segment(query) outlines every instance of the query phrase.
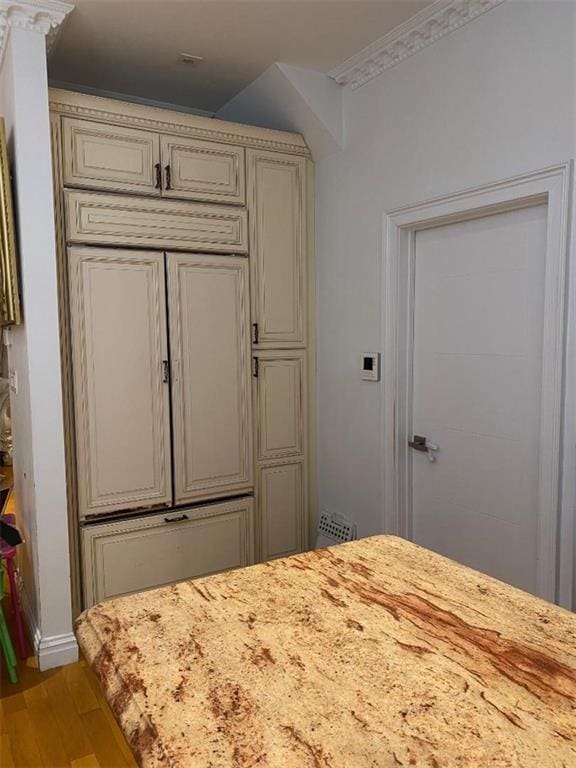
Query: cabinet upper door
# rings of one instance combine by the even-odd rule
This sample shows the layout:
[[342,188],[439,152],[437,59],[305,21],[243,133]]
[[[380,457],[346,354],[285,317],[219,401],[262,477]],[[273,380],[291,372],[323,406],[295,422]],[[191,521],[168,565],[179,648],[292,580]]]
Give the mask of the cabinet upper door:
[[79,508],[81,517],[115,511],[165,505],[171,502],[169,407],[169,388],[166,382],[167,341],[163,255],[145,252],[74,247],[68,250],[69,262],[73,366],[77,440]]
[[281,351],[257,352],[258,374],[254,379],[256,416],[256,453],[258,461],[303,454],[305,450],[305,420],[306,386],[305,376],[306,352],[297,350],[291,351]]
[[225,203],[243,205],[245,201],[245,154],[243,148],[218,143],[172,136],[161,136],[161,153],[164,176],[163,196],[205,201],[217,201]]
[[160,195],[160,142],[158,134],[140,129],[112,125],[64,117],[63,122],[63,165],[64,185],[69,186],[131,192],[141,194]]
[[250,360],[248,260],[243,257],[169,253],[168,258],[168,291],[170,311],[170,336],[173,378],[174,462],[175,502],[228,495],[250,489],[253,483],[251,437]]
[[268,151],[247,150],[248,197],[252,278],[253,319],[257,323],[258,343],[263,346],[276,347],[306,346],[306,249],[305,192],[306,188],[305,159]]

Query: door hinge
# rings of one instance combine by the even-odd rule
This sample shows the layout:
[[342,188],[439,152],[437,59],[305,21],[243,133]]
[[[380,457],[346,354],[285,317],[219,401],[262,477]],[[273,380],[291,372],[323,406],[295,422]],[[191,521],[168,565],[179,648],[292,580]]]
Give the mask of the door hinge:
[[256,322],[252,324],[253,330],[253,343],[258,345],[259,341],[259,332],[258,323]]
[[170,379],[170,374],[169,363],[167,360],[163,360],[162,362],[163,380],[164,383],[168,383]]
[[259,359],[256,355],[254,358],[253,356],[253,374],[254,378],[258,378],[259,374]]

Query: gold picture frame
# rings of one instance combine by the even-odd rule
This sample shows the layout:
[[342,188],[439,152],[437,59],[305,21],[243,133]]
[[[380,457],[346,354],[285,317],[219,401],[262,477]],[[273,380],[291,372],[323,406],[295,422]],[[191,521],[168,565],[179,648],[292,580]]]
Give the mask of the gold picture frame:
[[22,323],[18,278],[15,239],[15,229],[8,158],[7,143],[4,120],[0,116],[0,326],[18,325]]

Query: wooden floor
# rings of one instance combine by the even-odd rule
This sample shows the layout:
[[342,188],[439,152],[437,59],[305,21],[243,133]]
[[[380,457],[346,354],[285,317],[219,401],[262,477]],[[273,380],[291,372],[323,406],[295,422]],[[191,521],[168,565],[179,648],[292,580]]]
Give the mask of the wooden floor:
[[[117,768],[137,765],[104,699],[97,680],[84,661],[41,673],[36,667],[35,660],[31,658],[19,665],[19,683],[9,683],[3,663],[0,680],[0,768],[59,768],[63,766],[77,768]],[[9,604],[4,603],[4,614],[9,622]]]

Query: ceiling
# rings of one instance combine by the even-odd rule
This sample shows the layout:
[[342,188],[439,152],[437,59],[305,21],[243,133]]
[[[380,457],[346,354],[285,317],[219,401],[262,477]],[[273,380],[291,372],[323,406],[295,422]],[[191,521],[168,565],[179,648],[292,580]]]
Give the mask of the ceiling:
[[[49,77],[56,83],[106,91],[214,112],[258,76],[271,64],[276,61],[326,72],[429,5],[431,0],[74,0],[76,8],[67,19],[49,57]],[[182,52],[203,56],[205,61],[192,65],[180,63],[178,55]]]

